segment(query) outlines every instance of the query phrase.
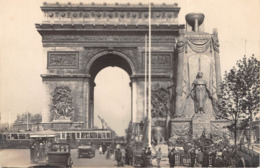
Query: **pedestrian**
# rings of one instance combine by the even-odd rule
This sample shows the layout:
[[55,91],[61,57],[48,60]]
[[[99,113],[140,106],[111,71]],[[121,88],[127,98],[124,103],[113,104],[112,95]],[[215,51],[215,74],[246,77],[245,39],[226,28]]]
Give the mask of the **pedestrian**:
[[162,154],[161,149],[160,147],[156,153],[156,155],[157,167],[160,167],[160,162],[162,158]]
[[133,165],[133,150],[132,146],[130,146],[128,159],[129,161],[129,165]]
[[222,166],[227,167],[230,165],[229,163],[231,159],[229,155],[229,153],[226,148],[224,148],[222,154],[223,163],[224,165]]
[[122,147],[121,152],[122,166],[124,166],[125,162],[126,152],[124,148],[125,147]]
[[111,149],[109,145],[107,149],[106,159],[109,159],[110,157],[110,151]]
[[102,146],[100,144],[99,148],[100,156],[102,153]]
[[125,150],[126,151],[126,155],[125,158],[126,156],[125,160],[125,164],[128,165],[129,165],[129,147],[128,144]]
[[216,151],[212,148],[210,155],[211,159],[211,166],[214,167],[215,167]]
[[143,167],[147,167],[146,156],[146,149],[145,147],[142,151],[141,156],[141,166]]
[[223,167],[223,163],[222,156],[220,153],[217,153],[217,156],[215,160],[215,165],[213,166],[218,167]]
[[203,154],[201,150],[199,149],[198,148],[197,159],[197,164],[201,165],[203,160]]
[[191,148],[190,153],[190,157],[191,161],[190,166],[193,167],[195,166],[196,153],[194,148]]
[[175,163],[175,149],[174,147],[168,155],[170,167],[174,167]]
[[203,156],[202,167],[209,167],[209,154],[207,150],[204,150],[203,152]]
[[146,157],[147,165],[148,167],[152,167],[152,160],[151,162],[152,157],[151,159],[152,153],[150,148],[149,146],[146,153]]
[[116,157],[117,161],[117,165],[118,167],[121,166],[122,156],[121,150],[118,148]]
[[179,152],[180,160],[180,165],[184,166],[182,165],[184,165],[183,161],[184,157],[184,150],[180,150]]

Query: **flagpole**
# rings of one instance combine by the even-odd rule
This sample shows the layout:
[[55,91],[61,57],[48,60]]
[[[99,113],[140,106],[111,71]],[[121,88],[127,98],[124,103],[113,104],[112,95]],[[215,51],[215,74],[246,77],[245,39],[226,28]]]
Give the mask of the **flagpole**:
[[147,117],[148,113],[147,115],[147,35],[145,35],[145,78],[144,93],[144,100],[145,98],[144,103],[144,110],[145,108],[144,112],[144,116]]
[[28,114],[29,112],[27,110],[27,131],[28,129]]
[[148,130],[148,140],[149,144],[148,144],[151,148],[151,5],[150,0],[149,1],[149,60],[148,64],[149,66],[149,70],[148,75],[149,73],[148,80],[149,85],[148,96],[149,94],[148,101],[149,101],[148,104],[148,119],[149,123]]

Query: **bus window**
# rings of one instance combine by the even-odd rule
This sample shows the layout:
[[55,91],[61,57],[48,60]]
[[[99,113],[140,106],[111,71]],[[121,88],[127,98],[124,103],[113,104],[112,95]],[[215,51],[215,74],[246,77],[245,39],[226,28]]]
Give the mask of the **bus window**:
[[102,138],[102,133],[98,133],[98,138]]
[[101,133],[101,138],[103,139],[107,138],[106,137],[105,133]]
[[11,138],[10,134],[7,134],[6,139],[8,140],[12,139]]
[[76,138],[79,139],[80,139],[80,133],[78,131],[76,134]]
[[87,138],[87,134],[84,132],[81,133],[81,138],[86,139]]
[[95,132],[91,132],[90,134],[90,138],[97,138],[97,133]]
[[62,133],[62,134],[61,138],[64,139],[65,139],[65,133]]
[[25,139],[30,139],[30,134],[25,134]]
[[11,139],[18,139],[18,135],[16,134],[11,134]]
[[112,138],[111,137],[111,134],[109,133],[106,134],[108,139]]
[[19,139],[25,139],[25,134],[19,134]]

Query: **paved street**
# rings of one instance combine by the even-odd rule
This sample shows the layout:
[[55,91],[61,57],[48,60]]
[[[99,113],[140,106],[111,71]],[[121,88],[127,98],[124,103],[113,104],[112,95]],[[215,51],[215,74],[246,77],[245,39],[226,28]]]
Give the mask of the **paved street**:
[[[0,150],[0,167],[27,167],[31,165],[30,162],[30,153],[28,149],[3,149],[5,150]],[[82,158],[78,159],[77,156],[77,149],[73,149],[71,152],[72,156],[73,164],[74,162],[73,167],[116,167],[116,161],[112,159],[107,160],[105,157],[105,155],[100,155],[97,150],[96,152],[96,156],[95,157],[91,159],[87,158]],[[130,166],[124,166],[127,167],[132,167]]]

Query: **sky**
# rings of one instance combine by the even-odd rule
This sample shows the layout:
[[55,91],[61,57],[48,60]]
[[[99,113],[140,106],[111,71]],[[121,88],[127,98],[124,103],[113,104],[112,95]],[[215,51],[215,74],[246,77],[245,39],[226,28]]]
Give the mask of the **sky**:
[[[41,23],[43,16],[40,6],[45,2],[57,2],[49,0],[0,0],[0,95],[0,110],[2,117],[2,123],[7,122],[10,115],[10,121],[14,121],[17,114],[28,111],[32,113],[41,113],[41,97],[43,89],[42,82],[40,75],[45,71],[43,60],[43,50],[40,36],[35,27],[35,23]],[[185,24],[185,14],[192,12],[201,12],[205,14],[204,26],[206,32],[212,33],[213,28],[217,28],[219,36],[220,48],[221,71],[223,76],[225,70],[230,70],[235,64],[237,60],[242,58],[245,54],[248,56],[255,54],[259,59],[260,55],[260,0],[217,0],[150,0],[155,4],[167,3],[170,4],[177,3],[181,9],[179,15],[179,24]],[[111,68],[105,69],[99,73],[96,79],[97,87],[101,86],[101,90],[95,90],[97,96],[103,94],[101,84],[111,81],[111,74],[120,78],[117,79],[122,81],[121,86],[109,85],[115,87],[109,88],[103,85],[103,90],[113,90],[113,88],[120,89],[126,93],[125,95],[129,94],[130,88],[128,84],[129,77],[124,71]],[[105,120],[110,123],[114,123],[113,118],[120,111],[125,114],[122,123],[126,124],[130,117],[130,109],[129,104],[130,98],[124,98],[120,108],[107,113],[101,106],[95,107],[95,114],[103,115]],[[92,1],[80,0],[73,0],[73,3],[81,2],[86,3],[101,3],[105,2],[110,3],[126,3],[131,2],[132,4],[142,2],[144,5],[145,1],[135,0],[98,0]],[[100,125],[99,121],[95,119],[95,124]],[[59,3],[67,3],[67,0],[63,0]],[[117,124],[112,126],[119,129]],[[109,101],[103,101],[104,103],[112,103]],[[120,99],[120,95],[115,95]],[[119,131],[123,133],[123,128]]]

